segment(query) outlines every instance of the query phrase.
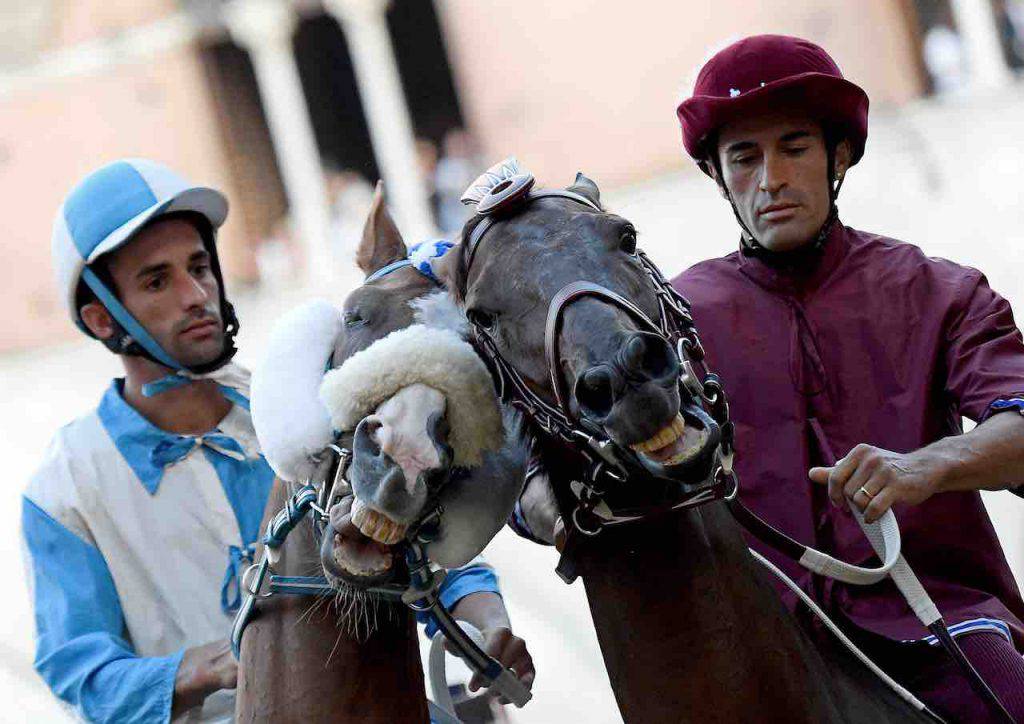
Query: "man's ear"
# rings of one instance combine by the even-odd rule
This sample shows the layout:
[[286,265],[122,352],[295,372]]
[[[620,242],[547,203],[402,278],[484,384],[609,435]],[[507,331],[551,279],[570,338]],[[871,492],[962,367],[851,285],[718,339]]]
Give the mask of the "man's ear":
[[382,183],[378,182],[374,195],[371,207],[356,254],[356,261],[359,267],[368,276],[390,263],[407,257],[408,251],[399,231],[388,211],[384,200]]
[[729,195],[723,179],[721,178],[716,165],[706,158],[700,165],[701,169],[714,181],[720,194],[724,199],[729,200]]
[[98,301],[93,301],[83,306],[79,311],[82,321],[93,335],[100,340],[106,340],[112,337],[114,333],[114,322],[108,310]]
[[837,144],[835,151],[835,175],[837,181],[841,180],[849,169],[852,157],[852,149],[851,145],[847,139],[844,139]]

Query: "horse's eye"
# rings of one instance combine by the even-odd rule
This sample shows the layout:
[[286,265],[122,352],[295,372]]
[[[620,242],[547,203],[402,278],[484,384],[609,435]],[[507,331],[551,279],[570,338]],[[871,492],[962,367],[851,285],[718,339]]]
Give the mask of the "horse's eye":
[[632,254],[636,252],[637,242],[636,231],[632,229],[629,229],[624,232],[620,238],[620,249],[628,254]]
[[491,331],[495,324],[495,315],[478,309],[471,309],[467,311],[467,317],[472,324],[487,331]]
[[343,315],[343,320],[346,327],[353,327],[361,325],[365,323],[365,321],[357,310],[346,310]]

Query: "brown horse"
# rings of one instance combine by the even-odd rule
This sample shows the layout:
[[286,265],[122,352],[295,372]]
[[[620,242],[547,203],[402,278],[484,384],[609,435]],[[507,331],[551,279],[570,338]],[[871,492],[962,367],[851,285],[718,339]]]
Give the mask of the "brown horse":
[[[580,174],[566,194],[536,194],[522,202],[530,183],[507,173],[505,181],[491,180],[481,192],[495,203],[519,196],[518,206],[505,206],[501,213],[468,222],[459,251],[447,273],[452,290],[464,305],[480,344],[509,366],[500,378],[511,397],[537,395],[538,402],[578,422],[580,431],[605,438],[640,469],[612,490],[619,508],[639,507],[690,488],[670,482],[698,467],[710,436],[717,434],[680,378],[680,360],[668,341],[640,319],[659,320],[661,311],[657,289],[636,251],[636,231],[627,220],[601,210],[598,186]],[[817,641],[789,614],[749,551],[725,503],[718,502],[599,532],[578,545],[575,556],[610,679],[623,718],[630,723],[775,721],[816,723],[827,722],[930,721],[902,701],[838,645],[826,638]],[[569,522],[577,500],[570,481],[586,481],[590,469],[575,447],[554,431],[537,428],[539,447],[562,518]],[[579,280],[598,285],[628,305],[581,289]]]
[[[446,511],[433,547],[428,547],[428,556],[442,565],[458,566],[477,553],[502,524],[522,486],[526,455],[515,430],[507,448],[488,456],[469,472],[452,475],[458,445],[449,436],[444,398],[436,391],[417,385],[403,389],[340,441],[355,453],[348,473],[357,491],[330,510],[330,521],[320,545],[309,516],[287,537],[273,568],[281,576],[325,575],[338,593],[328,596],[274,596],[261,601],[242,638],[236,716],[238,722],[427,722],[428,714],[415,622],[409,608],[366,590],[403,574],[400,555],[389,543],[390,530],[413,520],[422,513],[423,497],[403,495],[441,479],[446,480],[441,499]],[[407,266],[358,287],[345,299],[343,328],[334,345],[333,364],[337,366],[393,332],[414,324],[417,304],[439,288],[436,282]],[[357,264],[368,276],[407,256],[406,247],[378,192],[357,253]],[[404,484],[402,467],[382,453],[382,437],[416,439],[418,460],[425,460],[408,486]],[[278,479],[268,501],[263,527],[284,507],[292,490]],[[415,434],[399,427],[419,424]],[[488,395],[494,396],[483,372]],[[361,507],[361,518],[352,512]]]

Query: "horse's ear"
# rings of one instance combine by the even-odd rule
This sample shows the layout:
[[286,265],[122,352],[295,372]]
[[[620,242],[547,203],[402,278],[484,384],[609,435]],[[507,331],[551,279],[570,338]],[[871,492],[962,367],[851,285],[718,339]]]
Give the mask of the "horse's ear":
[[383,184],[379,181],[375,190],[371,207],[356,254],[356,262],[360,269],[368,275],[394,261],[406,258],[408,251],[399,231],[388,211],[384,201]]
[[600,192],[596,183],[581,172],[578,172],[572,185],[567,188],[567,190],[585,197],[599,207],[601,206],[600,199]]
[[460,246],[457,245],[441,256],[430,259],[429,263],[433,274],[441,284],[441,285],[450,290],[456,289],[457,283],[458,266],[460,254]]

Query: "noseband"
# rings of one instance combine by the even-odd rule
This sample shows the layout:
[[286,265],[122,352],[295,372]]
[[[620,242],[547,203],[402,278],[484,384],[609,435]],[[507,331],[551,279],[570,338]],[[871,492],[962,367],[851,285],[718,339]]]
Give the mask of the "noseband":
[[[727,401],[719,378],[708,369],[688,301],[672,287],[649,258],[640,249],[633,252],[653,285],[659,308],[658,320],[652,319],[633,302],[599,284],[584,280],[572,281],[557,292],[549,304],[545,328],[545,358],[556,403],[552,404],[536,393],[513,365],[502,355],[492,334],[474,318],[470,319],[478,348],[490,367],[501,399],[524,413],[547,436],[561,441],[587,459],[587,478],[570,485],[578,503],[571,516],[575,529],[587,536],[594,536],[605,527],[642,520],[652,515],[692,507],[735,496],[736,484],[732,470],[733,430]],[[681,372],[679,382],[682,391],[700,402],[710,415],[706,420],[709,438],[694,459],[711,461],[698,481],[689,481],[688,490],[679,494],[671,504],[628,509],[612,509],[604,499],[611,488],[636,477],[652,475],[635,458],[607,436],[600,427],[574,414],[560,367],[559,335],[567,308],[583,298],[592,298],[625,312],[646,331],[653,333],[670,343],[679,358]],[[483,192],[476,209],[482,217],[467,238],[465,255],[467,276],[483,238],[496,222],[513,217],[534,201],[549,198],[563,198],[603,214],[599,205],[579,194],[559,189],[533,190],[533,176],[519,172]],[[566,555],[558,572],[570,575]],[[700,379],[695,372],[695,365],[701,369]]]

